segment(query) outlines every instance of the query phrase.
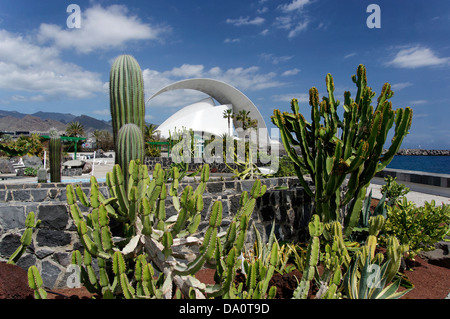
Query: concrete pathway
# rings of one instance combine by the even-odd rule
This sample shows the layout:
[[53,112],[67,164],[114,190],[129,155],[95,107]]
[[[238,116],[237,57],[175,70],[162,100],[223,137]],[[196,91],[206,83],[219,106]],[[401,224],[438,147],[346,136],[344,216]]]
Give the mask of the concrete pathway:
[[[410,192],[406,194],[406,198],[410,201],[414,202],[418,206],[423,206],[425,202],[430,202],[435,199],[436,205],[446,204],[450,204],[450,188],[439,187],[435,186],[420,184],[405,182],[398,182],[410,188]],[[372,188],[372,197],[378,199],[382,199],[381,188],[385,183],[384,179],[376,177],[372,179],[370,186],[366,189],[368,194]]]

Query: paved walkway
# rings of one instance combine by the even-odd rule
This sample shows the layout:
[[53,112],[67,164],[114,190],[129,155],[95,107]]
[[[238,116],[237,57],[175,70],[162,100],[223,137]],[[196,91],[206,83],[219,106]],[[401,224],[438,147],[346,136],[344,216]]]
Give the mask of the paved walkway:
[[[427,185],[404,182],[399,182],[410,188],[410,192],[406,196],[408,200],[414,202],[418,206],[423,206],[425,202],[430,202],[435,199],[436,205],[446,204],[450,204],[450,188],[439,187]],[[382,199],[381,188],[385,183],[383,178],[376,178],[378,177],[372,179],[371,183],[367,190],[368,194],[372,188],[372,197],[378,199]]]

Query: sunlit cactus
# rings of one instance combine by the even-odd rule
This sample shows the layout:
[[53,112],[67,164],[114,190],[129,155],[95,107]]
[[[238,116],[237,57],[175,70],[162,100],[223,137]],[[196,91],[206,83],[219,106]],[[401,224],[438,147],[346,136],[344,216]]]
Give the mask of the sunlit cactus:
[[[344,222],[347,236],[358,222],[367,187],[376,173],[384,169],[391,161],[399,149],[404,137],[408,134],[412,120],[412,111],[409,107],[393,110],[389,100],[393,95],[389,83],[384,84],[381,94],[378,98],[376,108],[371,105],[375,93],[367,84],[366,68],[361,64],[352,78],[358,89],[354,101],[348,92],[344,92],[343,119],[339,118],[337,109],[341,102],[334,97],[334,83],[331,75],[327,73],[326,82],[328,96],[319,101],[319,91],[314,87],[310,89],[311,122],[307,121],[300,111],[298,100],[293,99],[291,103],[292,114],[275,110],[271,120],[280,130],[283,145],[295,166],[298,178],[308,195],[314,198],[315,210],[325,222],[341,220],[341,209],[346,208]],[[385,153],[384,148],[388,134],[395,123],[395,127],[391,144]],[[313,188],[304,178],[300,168],[308,172],[312,180]],[[346,189],[342,187],[347,176],[349,177]]]
[[116,146],[119,131],[122,126],[128,123],[136,124],[144,134],[145,114],[144,85],[142,71],[137,61],[131,55],[120,55],[114,62],[111,68],[110,75],[110,108],[112,121],[114,141]]

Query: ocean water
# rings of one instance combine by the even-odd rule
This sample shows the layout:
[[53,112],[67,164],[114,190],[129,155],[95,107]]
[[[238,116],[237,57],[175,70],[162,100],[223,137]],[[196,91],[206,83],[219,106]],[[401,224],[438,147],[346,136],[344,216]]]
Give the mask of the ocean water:
[[428,172],[444,174],[450,174],[450,156],[412,156],[396,155],[391,162],[387,167],[387,168],[408,170]]

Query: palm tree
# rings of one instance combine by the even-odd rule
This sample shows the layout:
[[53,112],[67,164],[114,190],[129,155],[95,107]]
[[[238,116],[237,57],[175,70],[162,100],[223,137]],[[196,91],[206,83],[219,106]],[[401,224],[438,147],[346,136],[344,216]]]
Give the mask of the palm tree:
[[249,117],[248,126],[250,128],[257,128],[258,124],[258,120],[256,119],[250,119]]
[[236,116],[236,120],[242,122],[242,127],[244,131],[249,127],[249,121],[251,121],[251,119],[249,115],[250,113],[250,111],[242,110],[240,110],[238,114]]
[[66,128],[66,135],[70,137],[81,137],[85,135],[84,127],[80,122],[76,121],[68,124]]
[[234,114],[232,109],[228,109],[223,111],[223,118],[227,118],[228,122],[228,135],[231,135],[230,130],[231,119],[235,118],[234,117]]
[[[156,130],[157,126],[153,124],[148,124],[150,125],[145,125],[144,130],[144,141],[147,142],[156,142],[160,141],[160,137],[156,135],[158,131]],[[146,156],[157,157],[161,155],[161,148],[155,145],[147,145],[146,148]]]
[[154,136],[157,132],[156,128],[158,127],[154,124],[148,124],[150,125],[145,125],[144,130],[144,140],[147,142],[157,141],[158,139],[158,138]]

